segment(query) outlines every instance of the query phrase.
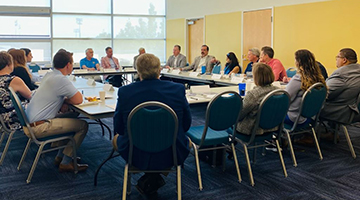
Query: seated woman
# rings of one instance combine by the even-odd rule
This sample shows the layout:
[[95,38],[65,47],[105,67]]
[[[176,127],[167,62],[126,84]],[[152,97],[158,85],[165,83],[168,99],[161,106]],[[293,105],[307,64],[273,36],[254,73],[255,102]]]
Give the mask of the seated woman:
[[28,69],[26,65],[26,60],[25,51],[17,49],[16,49],[9,51],[9,53],[13,58],[14,66],[15,67],[11,75],[17,76],[22,79],[30,90],[35,90],[37,87],[33,84],[31,80],[32,76]]
[[[256,86],[253,90],[247,91],[245,98],[243,100],[243,108],[240,113],[240,119],[238,123],[236,128],[237,132],[239,132],[243,134],[250,135],[254,126],[259,105],[263,98],[270,92],[279,88],[271,84],[274,82],[275,77],[271,68],[271,67],[263,63],[257,63],[253,65],[253,76],[254,82]],[[275,129],[268,130],[258,129],[256,133],[257,135],[261,135],[265,132],[277,130]]]
[[[295,52],[295,64],[297,68],[297,74],[291,79],[286,88],[286,90],[290,95],[291,100],[289,110],[285,119],[284,123],[292,125],[296,119],[299,114],[299,111],[302,97],[305,91],[314,84],[320,82],[325,84],[325,80],[317,63],[314,56],[310,51],[306,50],[299,50]],[[300,117],[298,124],[304,124],[308,119]]]
[[13,130],[20,129],[21,127],[18,119],[12,101],[11,103],[9,87],[12,87],[13,90],[18,93],[23,97],[27,99],[31,99],[31,92],[25,84],[23,80],[18,77],[10,75],[13,71],[13,61],[11,55],[3,51],[4,52],[0,52],[0,89],[1,93],[0,100],[0,112],[3,118],[5,123],[7,123],[8,127]]
[[234,74],[241,73],[241,69],[237,58],[235,54],[233,52],[229,52],[226,56],[227,56],[226,61],[225,69],[224,70],[224,74],[228,74],[230,75],[234,73]]

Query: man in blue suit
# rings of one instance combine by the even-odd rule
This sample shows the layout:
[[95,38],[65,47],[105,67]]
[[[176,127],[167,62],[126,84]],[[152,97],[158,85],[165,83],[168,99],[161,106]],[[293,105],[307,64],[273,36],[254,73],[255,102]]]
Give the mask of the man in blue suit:
[[[118,99],[114,119],[114,130],[116,134],[113,141],[114,148],[120,153],[124,160],[128,161],[129,145],[129,140],[127,132],[127,118],[132,109],[143,102],[152,101],[158,101],[166,104],[172,108],[177,114],[179,124],[176,147],[177,149],[178,165],[182,164],[189,154],[189,141],[184,133],[190,128],[191,122],[191,115],[189,105],[186,98],[184,85],[167,81],[162,81],[159,79],[161,70],[160,65],[160,60],[152,54],[143,54],[138,57],[136,64],[139,76],[141,81],[125,86],[119,88],[118,93]],[[142,151],[134,147],[132,164],[137,168],[151,170],[170,168],[173,164],[172,152],[171,148],[158,153],[151,153]],[[141,192],[148,193],[152,193],[156,192],[158,188],[165,184],[160,174],[146,174],[139,179],[137,187]],[[151,188],[143,188],[144,184]]]

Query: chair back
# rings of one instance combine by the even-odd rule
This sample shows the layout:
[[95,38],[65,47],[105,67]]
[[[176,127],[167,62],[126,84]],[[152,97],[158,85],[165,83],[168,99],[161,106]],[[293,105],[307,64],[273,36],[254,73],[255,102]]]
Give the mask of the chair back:
[[297,73],[297,72],[296,68],[292,67],[291,67],[287,69],[286,72],[287,76],[291,78],[292,77]]
[[37,72],[40,70],[40,66],[39,66],[35,64],[36,65],[29,65],[29,69],[30,68],[32,73]]
[[20,123],[23,128],[26,127],[30,134],[32,140],[37,144],[41,143],[36,139],[36,138],[31,128],[26,114],[20,100],[18,96],[15,92],[11,87],[9,87],[10,95],[11,100],[13,104],[18,118]]
[[177,167],[176,141],[178,129],[178,119],[176,113],[170,107],[163,103],[154,101],[148,101],[140,104],[133,109],[130,113],[128,117],[127,125],[127,129],[129,137],[129,158],[128,162],[130,166],[132,161],[133,148],[134,146],[139,149],[143,151],[154,153],[162,151],[172,147],[174,163]]
[[226,91],[217,95],[211,99],[207,107],[205,119],[205,124],[203,132],[202,139],[200,145],[201,146],[203,142],[206,138],[206,135],[208,127],[216,131],[221,131],[226,130],[234,125],[238,122],[243,103],[242,99],[238,93],[233,91]]
[[221,65],[215,65],[212,71],[213,74],[220,74],[221,69]]
[[278,133],[280,133],[282,129],[284,120],[289,108],[290,102],[290,96],[284,89],[278,89],[271,92],[264,97],[260,103],[254,127],[253,128],[251,136],[248,142],[248,144],[252,143],[255,138],[257,129],[260,128],[265,130],[268,129],[272,129],[278,126]]
[[358,111],[358,112],[355,112],[355,111],[351,113],[350,118],[348,124],[351,124],[352,123],[355,116],[360,114],[359,111],[360,111],[360,94],[359,92],[357,99],[356,98],[356,103],[357,107],[356,107]]
[[320,114],[320,112],[323,106],[326,99],[327,91],[327,89],[325,85],[319,82],[314,84],[310,87],[307,90],[303,95],[301,102],[300,108],[299,109],[300,115],[297,117],[291,130],[292,131],[295,129],[301,116],[305,118],[312,118],[314,123],[316,122]]

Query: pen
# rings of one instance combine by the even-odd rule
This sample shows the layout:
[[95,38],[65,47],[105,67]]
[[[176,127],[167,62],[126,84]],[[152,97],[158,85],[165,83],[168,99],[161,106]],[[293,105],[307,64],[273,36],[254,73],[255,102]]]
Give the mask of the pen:
[[192,97],[190,97],[191,99],[198,100],[198,98]]

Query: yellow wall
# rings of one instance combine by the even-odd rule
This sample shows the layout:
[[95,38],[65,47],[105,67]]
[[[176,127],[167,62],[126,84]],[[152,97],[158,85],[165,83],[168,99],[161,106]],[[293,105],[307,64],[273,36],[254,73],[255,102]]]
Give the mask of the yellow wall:
[[275,57],[280,59],[286,68],[294,65],[294,52],[299,49],[306,48],[313,52],[317,60],[321,62],[327,69],[330,75],[336,68],[335,57],[341,48],[348,47],[353,48],[360,55],[360,42],[359,38],[360,32],[360,24],[358,20],[360,16],[358,9],[360,6],[360,1],[356,0],[334,0],[332,1],[306,4],[292,6],[276,7],[274,10],[274,43]]
[[[336,68],[335,61],[335,57],[339,50],[346,47],[352,48],[360,55],[360,48],[360,12],[357,10],[360,6],[360,0],[334,0],[330,1],[277,7],[274,8],[274,43],[275,57],[280,59],[286,68],[294,66],[294,52],[299,49],[306,48],[313,52],[317,60],[321,62],[327,69],[330,75]],[[238,57],[239,61],[241,60],[241,12],[225,13],[227,14],[205,15],[205,40],[210,48],[210,54],[216,56],[224,66],[225,60],[225,55],[230,51],[234,51]],[[167,20],[167,48],[168,55],[171,55],[171,50],[174,43],[185,44],[186,38],[184,27],[185,19],[178,19],[176,20]]]
[[[205,16],[205,41],[207,45],[208,45],[210,49],[209,54],[214,56],[221,61],[223,69],[224,68],[226,57],[227,52],[234,52],[237,56],[240,63],[241,57],[241,12],[233,12],[235,13],[218,14]],[[199,48],[199,56],[200,54],[200,46]]]
[[185,54],[186,52],[185,47],[186,41],[186,37],[185,30],[186,24],[185,26],[186,20],[184,19],[177,19],[173,20],[167,20],[166,23],[166,30],[167,34],[166,43],[166,60],[171,55],[172,55],[173,46],[177,44],[181,46],[182,48],[181,53]]

